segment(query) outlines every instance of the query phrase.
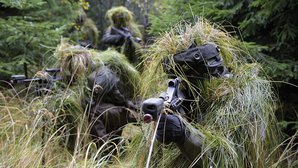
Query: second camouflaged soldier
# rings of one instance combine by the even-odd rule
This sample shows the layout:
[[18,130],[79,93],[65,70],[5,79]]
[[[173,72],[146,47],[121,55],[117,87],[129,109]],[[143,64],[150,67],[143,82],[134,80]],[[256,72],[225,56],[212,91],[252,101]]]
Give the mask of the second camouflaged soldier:
[[118,7],[115,7],[107,11],[106,16],[109,20],[111,22],[111,26],[108,27],[102,39],[102,42],[108,46],[116,48],[117,51],[123,54],[127,57],[129,61],[135,65],[140,62],[137,51],[140,47],[140,43],[142,38],[142,35],[137,25],[137,24],[134,23],[133,19],[133,15],[131,11],[130,11],[126,8],[122,6]]

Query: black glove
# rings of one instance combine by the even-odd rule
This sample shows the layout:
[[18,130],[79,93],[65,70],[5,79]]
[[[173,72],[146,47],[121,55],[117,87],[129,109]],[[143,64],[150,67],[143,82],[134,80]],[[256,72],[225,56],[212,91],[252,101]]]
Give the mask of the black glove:
[[125,106],[130,109],[136,111],[140,110],[139,109],[139,107],[131,101],[129,100],[128,99],[125,103]]
[[125,39],[128,40],[132,40],[132,36],[130,32],[127,32],[125,35]]
[[171,115],[161,114],[160,119],[160,121],[157,130],[156,136],[158,141],[159,141],[163,143],[168,144],[171,142],[177,143],[179,144],[184,142],[185,134],[185,126],[176,115]]
[[127,41],[127,45],[132,45],[133,38],[130,32],[129,31],[126,35],[125,33],[125,40]]
[[131,40],[132,39],[132,35],[129,29],[125,27],[123,27],[119,29],[121,30],[119,31],[123,32],[121,33],[124,37],[126,40]]

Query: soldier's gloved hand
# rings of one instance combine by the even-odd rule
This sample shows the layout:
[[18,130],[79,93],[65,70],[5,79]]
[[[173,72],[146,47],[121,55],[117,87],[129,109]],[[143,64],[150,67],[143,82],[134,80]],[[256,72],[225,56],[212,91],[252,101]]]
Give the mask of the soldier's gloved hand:
[[160,122],[159,123],[156,134],[157,140],[163,143],[168,144],[171,142],[178,143],[182,143],[184,142],[185,134],[185,126],[181,121],[176,115],[171,115],[161,114]]
[[130,102],[129,100],[125,102],[125,106],[130,109],[136,111],[140,110],[139,109],[139,107],[131,101]]
[[132,41],[133,39],[132,35],[130,33],[126,35],[125,39],[129,41]]

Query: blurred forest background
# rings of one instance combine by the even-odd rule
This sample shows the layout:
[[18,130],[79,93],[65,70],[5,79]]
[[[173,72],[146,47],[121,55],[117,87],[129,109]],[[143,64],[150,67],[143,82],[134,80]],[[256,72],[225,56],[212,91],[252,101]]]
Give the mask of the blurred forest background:
[[[150,45],[153,40],[167,30],[182,21],[191,22],[195,21],[195,16],[202,16],[213,22],[217,23],[224,26],[226,30],[239,39],[243,40],[252,53],[251,54],[258,62],[262,64],[266,72],[271,80],[280,99],[280,106],[276,112],[280,124],[286,136],[290,136],[294,135],[298,127],[298,122],[297,118],[298,114],[298,44],[298,1],[294,0],[224,0],[220,1],[216,0],[16,0],[0,0],[0,71],[1,87],[4,89],[6,85],[4,81],[8,81],[11,75],[16,74],[25,74],[30,77],[40,70],[50,66],[53,58],[52,55],[60,41],[62,37],[71,37],[71,31],[76,24],[76,20],[80,14],[80,9],[83,8],[89,18],[94,21],[99,31],[98,42],[109,24],[105,16],[106,11],[114,6],[125,6],[134,13],[134,16],[144,35],[146,45]],[[96,48],[103,50],[106,48],[99,42]]]

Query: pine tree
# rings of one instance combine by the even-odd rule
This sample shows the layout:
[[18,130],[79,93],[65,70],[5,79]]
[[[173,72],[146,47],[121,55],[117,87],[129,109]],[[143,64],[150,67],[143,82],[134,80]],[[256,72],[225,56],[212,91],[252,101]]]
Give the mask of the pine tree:
[[25,74],[27,70],[30,76],[31,75],[46,66],[50,66],[51,60],[52,59],[51,55],[54,49],[60,41],[61,37],[65,35],[72,25],[78,13],[76,12],[80,5],[79,2],[68,0],[58,1],[60,0],[22,0],[18,1],[0,0],[0,58],[1,56],[0,65],[0,77],[6,79],[11,75],[17,73]]
[[298,24],[297,15],[298,3],[291,0],[282,1],[276,0],[226,0],[222,1],[210,0],[177,0],[169,3],[158,15],[151,15],[150,19],[151,23],[150,33],[157,35],[165,31],[182,20],[193,22],[195,16],[203,16],[213,22],[216,22],[226,26],[227,31],[234,32],[234,35],[249,42],[246,47],[250,48],[253,56],[265,65],[265,69],[267,72],[273,79],[278,80],[288,81],[292,79],[297,80],[298,78],[297,61],[296,54],[298,50],[297,44]]

